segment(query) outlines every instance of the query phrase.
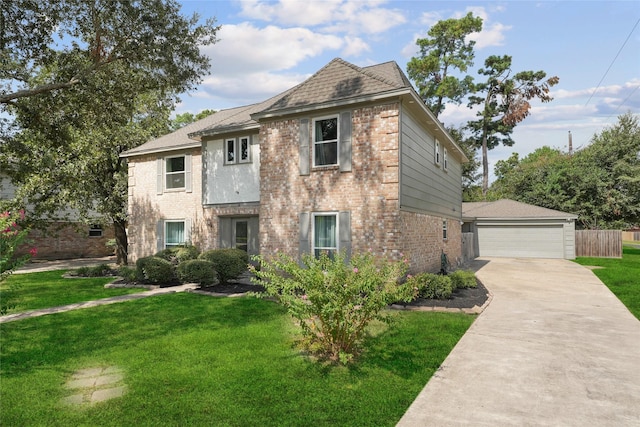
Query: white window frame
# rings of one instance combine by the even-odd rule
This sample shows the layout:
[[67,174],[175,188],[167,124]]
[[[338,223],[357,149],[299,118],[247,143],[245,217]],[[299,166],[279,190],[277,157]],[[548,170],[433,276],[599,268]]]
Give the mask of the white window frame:
[[440,155],[440,142],[436,139],[435,138],[434,155],[434,163],[438,166],[440,166],[441,162]]
[[443,167],[444,171],[447,171],[448,169],[448,153],[447,148],[444,148],[443,151]]
[[[171,248],[183,246],[187,244],[188,240],[187,221],[185,220],[165,220],[163,225],[164,239],[164,248]],[[172,244],[168,245],[168,223],[182,223],[183,229],[184,241],[180,243]]]
[[[165,191],[182,191],[186,189],[187,173],[187,159],[185,155],[180,155],[176,156],[168,156],[163,159],[163,184]],[[183,165],[184,169],[181,171],[167,172],[167,163],[170,159],[183,158]],[[179,187],[167,187],[167,177],[170,175],[177,175],[182,173],[183,177],[183,186]]]
[[[312,121],[312,147],[313,167],[328,167],[339,166],[340,160],[340,117],[339,113],[334,115],[326,116],[314,118]],[[316,161],[316,143],[322,144],[333,143],[336,142],[336,163],[330,164],[324,164],[318,165]],[[316,122],[321,121],[328,120],[336,119],[336,140],[331,140],[316,142]]]
[[[315,258],[316,254],[316,250],[334,250],[336,253],[340,251],[340,235],[339,212],[313,212],[311,216],[311,242],[310,240],[311,252]],[[317,247],[315,238],[316,234],[316,230],[315,223],[316,218],[321,216],[326,217],[334,217],[336,225],[335,233],[335,237],[336,247]]]
[[[247,163],[251,163],[251,136],[240,136],[242,137],[228,138],[224,139],[224,165],[230,165]],[[247,157],[242,159],[242,147],[243,139],[247,144]],[[229,143],[233,144],[232,145],[233,153],[233,160],[229,161]]]
[[442,223],[443,240],[447,240],[448,238],[448,220],[444,219]]

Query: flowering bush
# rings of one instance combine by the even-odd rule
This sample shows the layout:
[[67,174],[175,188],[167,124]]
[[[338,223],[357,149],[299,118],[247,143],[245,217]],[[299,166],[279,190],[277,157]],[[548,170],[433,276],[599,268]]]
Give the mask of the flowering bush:
[[12,214],[8,212],[0,213],[0,283],[13,272],[12,271],[26,263],[31,257],[36,255],[36,249],[32,248],[28,254],[20,256],[16,254],[16,249],[25,242],[30,229],[19,227],[18,222],[24,219],[24,211],[21,211],[17,214]]
[[[20,227],[18,222],[24,219],[24,211],[21,211],[17,214],[12,214],[8,212],[0,213],[0,283],[2,283],[14,270],[27,262],[31,256],[36,256],[36,249],[32,248],[29,253],[21,256],[16,254],[16,249],[25,242],[29,229]],[[8,288],[4,289],[0,298],[0,315],[4,315],[10,310],[16,307],[18,303],[18,285],[11,284]]]
[[388,314],[383,312],[384,308],[396,301],[410,301],[414,296],[414,289],[408,285],[399,283],[406,273],[408,265],[406,261],[396,262],[375,259],[372,254],[354,254],[349,263],[345,262],[344,253],[335,254],[332,260],[325,252],[317,259],[310,255],[303,256],[303,267],[289,256],[279,253],[268,261],[259,256],[253,258],[260,263],[260,270],[250,267],[255,276],[254,282],[265,288],[264,295],[276,298],[299,323],[303,337],[303,345],[311,352],[334,362],[347,363],[358,353],[366,332],[365,328],[373,320],[389,321]]

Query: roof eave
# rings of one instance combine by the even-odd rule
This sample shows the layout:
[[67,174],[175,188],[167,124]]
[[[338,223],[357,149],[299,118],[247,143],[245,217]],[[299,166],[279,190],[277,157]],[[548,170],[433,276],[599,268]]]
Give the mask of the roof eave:
[[154,148],[143,150],[131,150],[121,153],[119,157],[122,158],[126,158],[138,156],[176,151],[188,149],[198,148],[202,147],[200,142],[194,142],[192,143],[184,144],[175,146]]
[[229,126],[221,127],[194,132],[187,135],[187,137],[196,141],[201,142],[203,137],[213,136],[233,132],[239,132],[252,130],[259,129],[259,125],[256,123],[249,124],[237,126]]

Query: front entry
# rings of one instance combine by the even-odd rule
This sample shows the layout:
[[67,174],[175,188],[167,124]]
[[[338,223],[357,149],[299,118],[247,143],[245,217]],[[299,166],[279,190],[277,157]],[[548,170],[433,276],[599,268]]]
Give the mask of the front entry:
[[250,217],[220,217],[219,224],[220,248],[236,248],[247,252],[250,256],[257,255],[259,250],[258,233],[259,220],[257,216]]

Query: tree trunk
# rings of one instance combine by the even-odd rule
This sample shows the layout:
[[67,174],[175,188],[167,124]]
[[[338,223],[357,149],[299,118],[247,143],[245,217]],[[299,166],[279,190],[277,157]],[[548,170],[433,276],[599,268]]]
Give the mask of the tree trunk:
[[126,222],[123,220],[114,220],[113,224],[116,243],[116,257],[118,265],[127,265],[128,261],[128,240],[126,232]]
[[482,159],[483,171],[482,192],[483,196],[486,196],[488,189],[488,177],[489,173],[488,160],[487,134],[487,130],[485,128],[483,131],[482,144]]

